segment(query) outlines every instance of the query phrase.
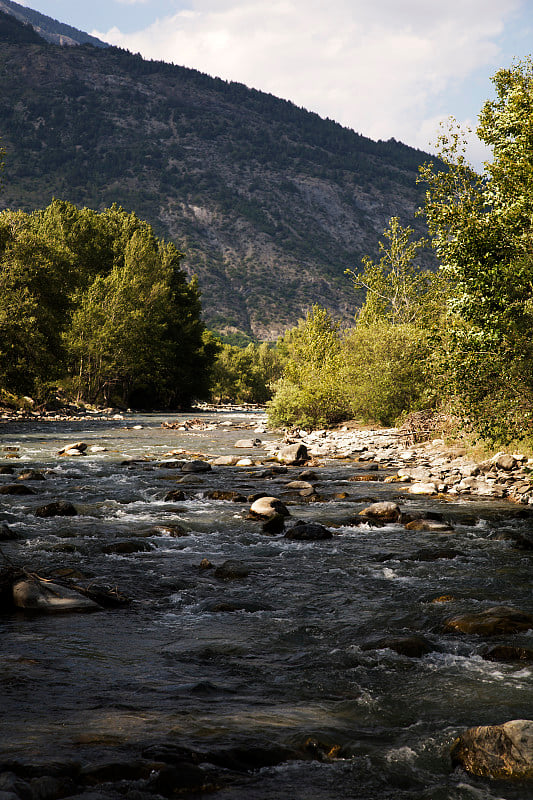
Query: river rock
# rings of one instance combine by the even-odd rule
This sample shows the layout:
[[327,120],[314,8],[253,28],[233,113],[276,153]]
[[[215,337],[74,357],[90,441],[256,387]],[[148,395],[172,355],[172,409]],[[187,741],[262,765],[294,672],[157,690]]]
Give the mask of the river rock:
[[181,525],[175,523],[171,524],[163,524],[157,525],[150,529],[147,535],[154,536],[165,536],[176,537],[176,538],[188,536],[189,532]]
[[301,480],[296,480],[288,483],[285,487],[286,489],[295,490],[309,490],[314,491],[313,485],[307,481]]
[[447,525],[446,523],[430,519],[422,518],[420,519],[416,519],[411,521],[405,525],[406,529],[412,531],[425,531],[429,532],[452,533],[454,529]]
[[185,500],[185,495],[183,491],[179,490],[171,490],[165,495],[164,500],[166,502],[177,502]]
[[241,561],[233,559],[229,559],[215,569],[214,574],[216,578],[227,581],[230,580],[236,580],[246,578],[250,573],[250,568]]
[[14,469],[11,465],[0,465],[0,475],[10,475],[14,474],[15,470]]
[[228,490],[214,490],[208,492],[206,496],[210,499],[217,500],[236,502],[241,503],[247,502],[247,498],[243,495],[236,491]]
[[33,469],[31,469],[21,473],[16,480],[25,480],[44,481],[45,477],[42,473]]
[[261,446],[262,442],[258,437],[254,439],[241,439],[235,442],[234,447],[242,449],[247,449]]
[[496,662],[533,662],[533,649],[523,647],[507,645],[496,645],[496,646],[489,648],[482,653],[482,657],[488,660]]
[[306,522],[300,521],[295,523],[285,534],[285,538],[300,541],[316,541],[320,540],[331,539],[333,536],[332,532],[322,525],[314,522]]
[[251,458],[247,457],[245,457],[237,460],[236,465],[238,467],[249,467],[254,466],[254,462]]
[[461,766],[470,773],[479,776],[502,780],[508,779],[533,780],[533,720],[520,719],[511,721],[498,725],[487,725],[470,728],[456,739],[451,750],[451,758],[454,766]]
[[425,483],[419,482],[415,482],[410,486],[408,490],[410,494],[421,495],[433,495],[437,493],[436,487],[434,483],[426,482]]
[[188,796],[206,791],[212,791],[214,787],[210,786],[207,774],[197,765],[185,762],[181,762],[176,765],[168,766],[164,766],[153,773],[153,777],[149,781],[148,788],[151,792],[168,797],[173,797],[186,793]]
[[185,464],[182,467],[182,472],[187,473],[202,473],[206,472],[211,471],[212,467],[208,462],[201,460],[194,460],[183,463]]
[[73,456],[77,456],[84,455],[87,449],[88,445],[83,442],[77,442],[66,446],[66,447],[58,451],[58,455]]
[[20,534],[14,531],[6,524],[0,522],[0,542],[14,541],[23,538]]
[[271,516],[263,523],[262,528],[262,532],[268,535],[275,535],[280,534],[284,529],[286,516],[276,513]]
[[0,487],[0,495],[19,495],[19,496],[36,494],[35,490],[23,484],[8,484]]
[[478,613],[458,615],[445,621],[445,629],[464,633],[485,636],[514,633],[531,629],[533,628],[533,614],[527,613],[511,607],[497,606]]
[[211,461],[212,465],[217,466],[235,466],[238,460],[237,456],[224,455],[215,458]]
[[514,456],[509,454],[503,453],[499,453],[491,459],[491,463],[492,463],[498,468],[505,471],[510,471],[517,466],[517,461]]
[[359,515],[367,518],[384,522],[395,522],[399,521],[401,514],[400,508],[396,503],[389,501],[384,501],[380,502],[376,502],[359,512]]
[[102,552],[106,554],[111,554],[126,555],[141,552],[147,552],[152,550],[152,546],[147,542],[141,539],[142,540],[124,540],[110,543],[102,547]]
[[270,517],[276,514],[280,514],[284,516],[290,516],[288,509],[286,507],[282,501],[275,497],[263,496],[253,502],[250,508],[251,513],[260,517]]
[[46,582],[36,579],[23,579],[13,584],[13,598],[15,606],[22,609],[43,612],[60,612],[89,611],[100,610],[100,606],[85,596],[67,587],[50,582]]
[[44,518],[56,516],[76,516],[78,513],[75,507],[72,503],[65,501],[55,501],[39,507],[34,510],[34,515],[38,517]]
[[303,463],[309,459],[307,447],[301,443],[295,443],[281,448],[278,453],[277,459],[288,464],[296,465]]
[[390,649],[402,655],[412,658],[420,658],[424,655],[435,650],[432,644],[422,637],[415,635],[409,636],[388,636],[384,637],[364,643],[361,648],[362,650],[379,649]]

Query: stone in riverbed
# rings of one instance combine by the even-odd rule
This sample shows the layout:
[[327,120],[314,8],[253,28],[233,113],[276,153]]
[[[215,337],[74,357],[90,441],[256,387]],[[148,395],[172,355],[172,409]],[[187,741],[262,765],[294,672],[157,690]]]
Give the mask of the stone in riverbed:
[[221,580],[236,580],[246,578],[250,573],[250,568],[242,562],[238,560],[231,559],[226,561],[221,565],[215,569],[214,573],[215,577]]
[[164,500],[166,502],[177,502],[185,500],[185,495],[183,491],[179,490],[171,490],[165,495]]
[[235,442],[234,447],[242,449],[247,449],[261,446],[262,442],[258,437],[254,439],[241,439]]
[[21,539],[22,537],[20,534],[12,530],[7,524],[1,523],[0,526],[0,542],[15,541]]
[[275,497],[267,496],[263,496],[253,502],[250,508],[250,513],[259,517],[270,517],[276,514],[280,514],[284,516],[290,516],[288,509],[286,507],[282,501]]
[[498,645],[489,648],[482,653],[482,657],[487,660],[497,662],[533,662],[533,649],[523,647],[507,645]]
[[308,450],[304,444],[300,443],[295,443],[281,448],[278,453],[278,460],[288,464],[292,464],[294,465],[301,464],[309,460]]
[[448,630],[484,636],[491,636],[499,634],[506,634],[529,630],[533,628],[533,614],[527,613],[511,607],[501,606],[496,606],[481,612],[470,614],[464,614],[453,617],[445,621],[445,628]]
[[212,467],[208,462],[199,459],[190,461],[184,463],[182,467],[182,472],[187,473],[201,473],[211,471]]
[[102,547],[102,553],[109,554],[126,555],[141,552],[147,552],[153,549],[149,543],[141,539],[142,540],[125,540],[111,543]]
[[237,456],[222,455],[212,460],[212,465],[219,466],[235,466],[238,460],[239,460]]
[[425,483],[420,482],[416,482],[411,485],[408,490],[410,494],[421,495],[433,495],[437,493],[436,484],[427,482]]
[[388,501],[381,502],[376,502],[359,512],[359,516],[365,517],[374,520],[378,520],[382,522],[396,522],[400,520],[401,514],[400,508],[396,503]]
[[330,539],[333,537],[332,532],[322,525],[318,523],[298,521],[285,533],[285,538],[298,541],[316,541]]
[[0,487],[0,495],[32,495],[36,493],[35,490],[23,484],[8,484]]
[[243,495],[236,491],[228,490],[214,490],[208,492],[206,496],[210,499],[217,500],[236,502],[241,503],[247,502],[247,498]]
[[15,606],[22,609],[49,613],[60,612],[90,611],[101,610],[100,606],[85,596],[67,587],[50,582],[46,582],[36,579],[23,579],[15,583],[13,587],[13,599]]
[[268,535],[273,535],[280,534],[284,530],[285,520],[286,519],[284,515],[276,513],[270,517],[263,523],[262,528],[262,532]]
[[88,447],[86,443],[82,442],[77,442],[66,446],[59,451],[58,450],[58,455],[71,456],[79,456],[84,455]]
[[425,531],[430,532],[453,533],[453,528],[443,522],[424,518],[420,518],[411,521],[405,525],[406,529],[412,531]]
[[45,518],[56,516],[76,516],[78,513],[74,505],[66,501],[55,501],[39,507],[34,510],[34,515],[38,517]]
[[489,725],[474,727],[467,730],[456,739],[451,750],[451,757],[453,766],[460,766],[473,775],[501,780],[510,779],[533,781],[533,720],[512,720],[500,725]]
[[17,478],[17,480],[25,480],[44,481],[45,477],[42,473],[34,469],[30,469],[20,474]]
[[415,635],[409,636],[388,636],[375,640],[364,643],[361,648],[362,650],[381,649],[390,649],[401,655],[412,658],[420,658],[424,655],[435,650],[432,644],[422,637]]

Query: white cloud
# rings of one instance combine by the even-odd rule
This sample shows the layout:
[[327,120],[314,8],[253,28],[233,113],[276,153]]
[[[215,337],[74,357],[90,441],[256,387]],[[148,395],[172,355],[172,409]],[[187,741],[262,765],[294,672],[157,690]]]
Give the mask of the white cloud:
[[307,0],[190,0],[189,7],[136,33],[125,34],[114,28],[94,35],[148,57],[177,63],[275,94],[335,120],[375,139],[393,137],[427,150],[429,129],[436,116],[455,112],[443,106],[444,93],[463,86],[468,90],[467,78],[477,70],[495,65],[500,51],[497,42],[507,18],[522,5],[520,0],[449,0],[445,3],[433,3],[423,0]]

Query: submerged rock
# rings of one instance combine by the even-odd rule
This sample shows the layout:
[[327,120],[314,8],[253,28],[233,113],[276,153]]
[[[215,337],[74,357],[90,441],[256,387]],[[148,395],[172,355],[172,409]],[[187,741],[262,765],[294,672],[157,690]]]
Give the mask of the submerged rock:
[[179,490],[171,490],[165,495],[164,500],[166,502],[177,502],[185,500],[185,495],[183,491]]
[[236,491],[228,490],[215,490],[208,492],[206,496],[210,499],[217,500],[236,502],[241,503],[247,502],[247,498],[243,495]]
[[13,600],[15,606],[22,609],[49,613],[60,612],[89,611],[100,610],[101,607],[87,597],[72,589],[52,582],[47,582],[37,579],[23,579],[16,582],[13,586]]
[[216,578],[223,580],[235,580],[245,578],[250,574],[250,568],[242,562],[234,559],[231,559],[224,562],[223,564],[216,568],[214,574]]
[[452,764],[461,766],[470,773],[479,776],[502,780],[507,779],[533,780],[533,720],[512,720],[500,725],[489,725],[470,728],[456,739],[451,750]]
[[22,537],[20,534],[14,531],[6,524],[0,522],[0,542],[3,542],[20,540]]
[[0,487],[0,495],[31,495],[36,494],[35,490],[23,484],[8,484]]
[[488,660],[496,662],[533,662],[533,649],[523,647],[507,645],[496,645],[496,646],[489,648],[482,653],[482,657]]
[[424,655],[435,650],[434,646],[428,641],[422,637],[415,635],[409,636],[388,636],[367,642],[362,645],[362,650],[381,649],[389,649],[394,651],[399,654],[412,658],[420,658]]
[[55,501],[39,507],[34,510],[34,515],[38,517],[45,518],[55,516],[74,516],[78,514],[78,512],[73,504],[67,501]]
[[513,633],[533,629],[533,615],[510,607],[502,606],[497,606],[478,613],[458,615],[445,621],[445,629],[464,633],[485,636]]

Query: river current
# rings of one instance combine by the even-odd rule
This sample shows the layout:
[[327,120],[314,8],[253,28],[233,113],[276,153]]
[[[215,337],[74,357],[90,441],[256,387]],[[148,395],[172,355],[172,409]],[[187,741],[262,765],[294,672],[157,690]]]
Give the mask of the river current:
[[[153,746],[169,744],[206,751],[235,747],[286,747],[316,755],[243,773],[215,791],[218,800],[339,799],[495,800],[533,797],[531,786],[478,779],[452,767],[449,754],[453,739],[467,727],[532,717],[533,665],[497,663],[482,657],[487,640],[443,631],[447,616],[506,604],[532,613],[531,553],[514,549],[504,531],[531,525],[510,502],[443,500],[406,496],[396,484],[347,480],[365,467],[352,460],[332,460],[315,469],[320,500],[311,503],[287,493],[286,486],[303,468],[291,466],[285,476],[261,477],[266,467],[217,467],[177,484],[182,474],[171,461],[191,455],[248,454],[233,445],[246,434],[238,425],[249,420],[252,434],[264,440],[275,436],[252,432],[262,419],[233,413],[204,416],[220,425],[214,430],[188,432],[161,428],[168,416],[134,415],[115,421],[7,423],[0,429],[0,463],[43,471],[45,481],[28,482],[36,495],[0,497],[0,519],[23,538],[0,545],[4,556],[38,575],[70,573],[118,588],[132,604],[91,614],[35,616],[22,613],[1,615],[0,759],[74,758],[86,763],[110,756],[137,754]],[[207,498],[212,489],[275,495],[287,503],[292,518],[319,522],[332,528],[335,537],[325,541],[295,541],[263,533],[260,523],[245,519],[249,504]],[[396,499],[404,510],[442,513],[454,528],[452,533],[406,531],[399,523],[376,527],[354,524],[359,511],[372,500]],[[423,635],[433,648],[419,659],[368,645],[383,635]],[[39,519],[31,513],[38,505],[64,499],[77,506],[79,516]],[[230,559],[244,563],[248,575],[225,581],[200,566],[205,558],[215,567]],[[142,542],[144,549],[127,554],[104,553],[104,545],[124,540]],[[80,439],[90,446],[84,457],[58,457],[59,449]],[[533,648],[533,631],[490,640]],[[172,488],[184,491],[183,501],[164,500]],[[183,529],[178,537],[163,529],[175,525]],[[247,453],[257,460],[265,452],[255,448]],[[0,485],[12,481],[14,476],[0,475]]]

